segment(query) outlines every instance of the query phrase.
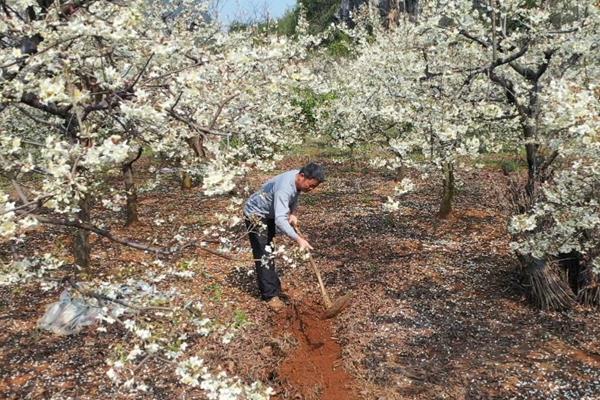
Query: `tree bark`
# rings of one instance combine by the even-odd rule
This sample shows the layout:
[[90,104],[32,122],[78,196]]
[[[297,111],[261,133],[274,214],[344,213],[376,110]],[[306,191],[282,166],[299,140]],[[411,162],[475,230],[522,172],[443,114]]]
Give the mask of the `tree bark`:
[[181,174],[181,186],[182,190],[188,190],[192,188],[193,184],[191,176],[186,172],[184,170]]
[[577,294],[581,288],[585,286],[587,282],[582,275],[583,269],[581,263],[581,255],[577,252],[573,250],[569,253],[560,253],[558,256],[558,262],[559,266],[563,268],[567,274],[568,280],[569,285],[574,293]]
[[[77,229],[74,234],[73,245],[73,252],[75,263],[84,269],[88,269],[90,265],[90,261],[91,247],[89,241],[89,231],[84,229]],[[79,206],[80,210],[77,214],[78,221],[82,224],[88,224],[91,222],[90,213],[91,208],[89,195],[86,194],[79,202]]]
[[526,186],[526,192],[530,200],[530,204],[533,204],[536,187],[536,183],[537,171],[538,168],[537,163],[537,151],[538,145],[530,143],[525,145],[526,151],[526,155],[528,167],[528,178]]
[[137,193],[133,177],[133,169],[131,164],[125,164],[123,167],[123,172],[125,185],[126,195],[126,226],[129,226],[138,222],[139,222],[138,214],[137,201]]
[[133,176],[133,163],[139,159],[143,151],[142,147],[139,147],[137,155],[133,159],[122,166],[127,200],[126,205],[126,226],[129,226],[138,222],[139,222],[138,211],[137,192]]
[[521,263],[525,268],[526,286],[528,289],[527,294],[530,301],[542,310],[555,310],[555,311],[571,309],[575,301],[575,297],[568,283],[556,269],[557,264],[529,257],[519,256]]
[[442,198],[438,215],[441,218],[446,218],[450,213],[452,209],[452,204],[455,192],[455,185],[453,167],[453,162],[449,162],[444,165],[443,170],[444,177],[443,178],[443,189]]

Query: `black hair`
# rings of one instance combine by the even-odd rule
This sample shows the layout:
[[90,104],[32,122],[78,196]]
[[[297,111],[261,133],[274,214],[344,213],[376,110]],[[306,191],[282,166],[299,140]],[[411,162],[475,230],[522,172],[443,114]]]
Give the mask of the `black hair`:
[[321,183],[325,181],[325,172],[322,166],[312,162],[310,162],[300,169],[299,173],[303,174],[305,178],[311,179],[315,179]]

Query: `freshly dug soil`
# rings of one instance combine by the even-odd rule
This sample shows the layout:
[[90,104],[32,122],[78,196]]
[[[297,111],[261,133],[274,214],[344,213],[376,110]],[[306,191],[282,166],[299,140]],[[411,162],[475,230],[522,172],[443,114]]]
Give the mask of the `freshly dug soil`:
[[276,335],[285,332],[291,332],[297,341],[296,349],[283,361],[279,371],[279,378],[297,392],[295,398],[299,395],[301,399],[312,400],[319,400],[357,399],[353,391],[353,379],[343,368],[341,364],[341,348],[332,335],[331,321],[322,319],[322,311],[318,305],[306,302],[294,303],[282,313],[276,325]]

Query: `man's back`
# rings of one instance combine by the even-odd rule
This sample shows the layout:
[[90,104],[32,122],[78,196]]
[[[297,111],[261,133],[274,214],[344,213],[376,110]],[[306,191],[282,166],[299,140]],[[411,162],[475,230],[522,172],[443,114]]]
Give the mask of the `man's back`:
[[267,181],[263,186],[248,199],[244,207],[244,213],[249,216],[256,215],[265,218],[275,219],[275,210],[274,193],[277,192],[279,196],[287,199],[291,211],[295,209],[297,204],[298,194],[295,183],[295,178],[299,171],[300,170],[291,170],[276,176]]

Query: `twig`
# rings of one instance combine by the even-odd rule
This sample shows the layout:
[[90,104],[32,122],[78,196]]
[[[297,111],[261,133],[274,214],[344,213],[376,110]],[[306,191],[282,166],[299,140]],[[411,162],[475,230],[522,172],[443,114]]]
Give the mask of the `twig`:
[[33,115],[24,109],[24,108],[17,106],[16,108],[23,114],[35,122],[54,128],[60,131],[64,131],[65,130],[62,126],[54,124],[43,119],[37,117]]
[[143,81],[143,85],[151,81],[156,80],[161,80],[171,75],[176,74],[185,70],[188,69],[203,65],[205,63],[201,62],[198,62],[200,63],[196,63],[189,66],[183,67],[156,77],[152,77],[147,79],[148,80]]
[[59,117],[66,119],[70,117],[68,109],[64,108],[60,108],[54,104],[50,103],[46,104],[40,101],[39,97],[38,97],[32,93],[24,93],[21,97],[20,102],[28,105],[32,107],[46,112]]
[[134,367],[133,372],[135,373],[147,360],[151,358],[151,356],[152,355],[148,354]]
[[[40,147],[45,147],[46,145],[42,143],[29,140],[25,139],[21,139],[21,142],[28,144],[29,144]],[[61,128],[62,130],[62,127]]]
[[22,189],[21,185],[14,179],[11,179],[11,182],[17,193],[19,197],[23,203],[28,203],[29,201],[25,193]]
[[224,106],[228,103],[233,99],[239,95],[237,94],[233,94],[222,101],[219,105],[217,109],[209,126],[209,129],[213,130],[215,128],[218,118],[220,115]]
[[169,115],[170,115],[177,120],[186,124],[193,130],[202,134],[208,134],[216,136],[225,136],[223,137],[229,136],[229,134],[216,131],[213,129],[197,125],[194,121],[188,119],[178,114],[177,114],[172,108],[168,110]]
[[16,60],[17,61],[0,66],[0,69],[6,68],[19,63],[20,62],[27,59],[30,59],[36,56],[44,53],[52,48],[64,43],[75,40],[83,36],[81,35],[77,35],[77,36],[59,41],[51,45],[46,48],[26,57],[21,57]]
[[200,249],[211,254],[216,255],[223,258],[234,261],[246,261],[228,255],[223,253],[206,247],[200,246],[198,246],[199,248]]
[[147,307],[141,307],[135,306],[123,301],[109,297],[105,295],[86,289],[82,288],[78,284],[67,277],[66,281],[71,287],[84,296],[89,297],[95,298],[99,300],[107,301],[111,302],[139,311],[155,310],[164,311],[174,311],[170,308],[164,307],[151,306]]
[[3,211],[5,212],[0,213],[0,215],[6,214],[6,213],[18,211],[27,208],[29,208],[31,205],[38,204],[38,207],[42,207],[41,206],[45,200],[47,200],[55,196],[53,195],[47,195],[31,201],[9,210]]
[[168,255],[176,252],[177,250],[152,246],[116,237],[108,231],[89,224],[81,223],[74,221],[57,220],[42,216],[35,216],[40,222],[53,225],[66,226],[87,230],[107,238],[112,241],[134,248],[141,250],[154,252],[158,254]]
[[154,55],[154,53],[152,53],[148,59],[140,72],[134,80],[134,82],[128,87],[128,91],[133,89],[147,68],[150,62]]
[[175,108],[179,102],[183,94],[183,91],[181,91],[178,96],[175,102],[170,109],[171,109],[173,112]]
[[130,161],[128,161],[123,164],[124,168],[131,168],[132,164],[138,160],[141,156],[143,152],[143,149],[141,145],[138,149],[136,156]]

